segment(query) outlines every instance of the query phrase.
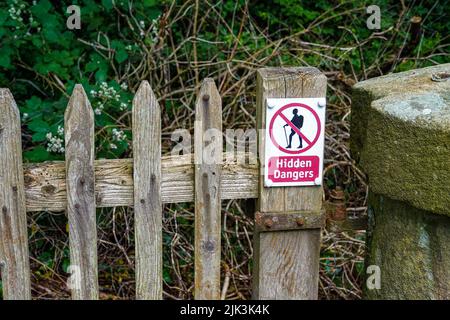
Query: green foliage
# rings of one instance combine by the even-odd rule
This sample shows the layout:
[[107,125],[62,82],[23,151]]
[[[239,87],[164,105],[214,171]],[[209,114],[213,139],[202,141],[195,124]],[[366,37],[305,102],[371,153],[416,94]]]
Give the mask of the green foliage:
[[[155,1],[138,2],[133,4],[135,24],[127,25],[124,20],[112,14],[114,9],[128,12],[128,1],[114,2],[110,0],[97,1],[87,0],[76,1],[81,9],[82,30],[69,30],[66,26],[67,13],[65,9],[75,1],[51,2],[47,0],[35,1],[8,0],[0,4],[0,86],[11,88],[20,108],[25,131],[25,159],[34,162],[59,159],[63,159],[63,148],[55,148],[49,139],[48,133],[63,138],[57,134],[58,128],[63,126],[64,111],[70,94],[75,83],[82,83],[87,92],[100,92],[96,97],[90,96],[92,105],[96,111],[96,124],[98,128],[105,128],[97,138],[97,156],[102,157],[123,157],[128,150],[128,138],[132,137],[129,133],[124,140],[117,141],[112,134],[112,129],[122,130],[116,120],[129,110],[132,97],[125,80],[119,82],[119,75],[114,71],[123,68],[129,63],[139,61],[139,53],[136,49],[136,40],[142,38],[142,33],[145,28],[157,28],[157,20],[161,12],[161,2]],[[116,91],[113,97],[101,94],[101,83],[105,83]],[[119,22],[123,24],[120,34],[116,33]]]

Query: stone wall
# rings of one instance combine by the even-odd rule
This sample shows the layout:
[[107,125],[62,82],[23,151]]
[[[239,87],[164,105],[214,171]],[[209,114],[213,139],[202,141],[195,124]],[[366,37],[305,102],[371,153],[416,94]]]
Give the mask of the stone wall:
[[367,265],[378,265],[381,269],[381,290],[366,290],[366,298],[401,299],[450,299],[450,63],[437,66],[384,76],[361,82],[354,86],[351,129],[351,144],[353,156],[368,176],[370,194],[369,201],[369,220]]

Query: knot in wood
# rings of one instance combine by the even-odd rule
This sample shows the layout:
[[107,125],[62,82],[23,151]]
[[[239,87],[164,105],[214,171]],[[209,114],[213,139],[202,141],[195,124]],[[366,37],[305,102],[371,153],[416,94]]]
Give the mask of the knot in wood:
[[212,240],[208,240],[203,242],[203,249],[208,252],[214,252],[216,247],[215,242]]
[[204,94],[202,98],[204,102],[208,102],[210,98],[211,97],[207,94],[205,94],[205,96]]
[[24,182],[25,186],[30,186],[34,181],[33,177],[29,176],[30,175],[25,175],[24,178]]
[[56,191],[56,187],[52,185],[46,185],[42,187],[43,194],[44,193],[48,194],[52,194]]

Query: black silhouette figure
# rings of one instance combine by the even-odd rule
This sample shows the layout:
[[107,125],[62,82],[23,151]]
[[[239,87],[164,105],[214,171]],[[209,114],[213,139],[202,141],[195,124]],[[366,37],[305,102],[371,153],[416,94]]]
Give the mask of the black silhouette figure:
[[[304,118],[302,115],[298,115],[298,110],[296,107],[293,111],[293,117],[291,120],[292,124],[300,130],[302,128],[304,120]],[[291,128],[291,132],[289,136],[289,143],[287,147],[285,148],[291,148],[292,139],[295,134],[296,134],[295,130]],[[298,134],[300,143],[298,149],[301,149],[302,147],[302,139],[300,135],[299,136]],[[284,127],[288,126],[288,124],[286,124],[282,127]]]

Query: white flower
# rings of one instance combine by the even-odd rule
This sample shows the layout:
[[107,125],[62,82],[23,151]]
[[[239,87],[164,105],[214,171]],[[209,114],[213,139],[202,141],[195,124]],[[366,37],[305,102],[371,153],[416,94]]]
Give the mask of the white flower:
[[111,149],[117,149],[117,146],[115,144],[111,143],[110,146]]
[[113,138],[112,136],[113,141],[122,141],[126,139],[126,135],[125,134],[122,130],[119,130],[115,128],[112,131]]
[[46,134],[46,137],[48,141],[47,146],[47,151],[49,152],[60,153],[64,153],[65,149],[63,143],[64,145],[64,140],[61,138],[54,136],[53,136],[51,132],[50,132]]
[[64,127],[60,126],[59,125],[57,131],[58,135],[63,136],[64,136]]
[[121,111],[125,111],[127,108],[127,104],[122,102],[120,105],[120,109]]
[[124,82],[119,86],[124,90],[127,90],[128,88],[127,84]]
[[145,28],[145,23],[142,19],[139,23],[141,27],[141,28]]

